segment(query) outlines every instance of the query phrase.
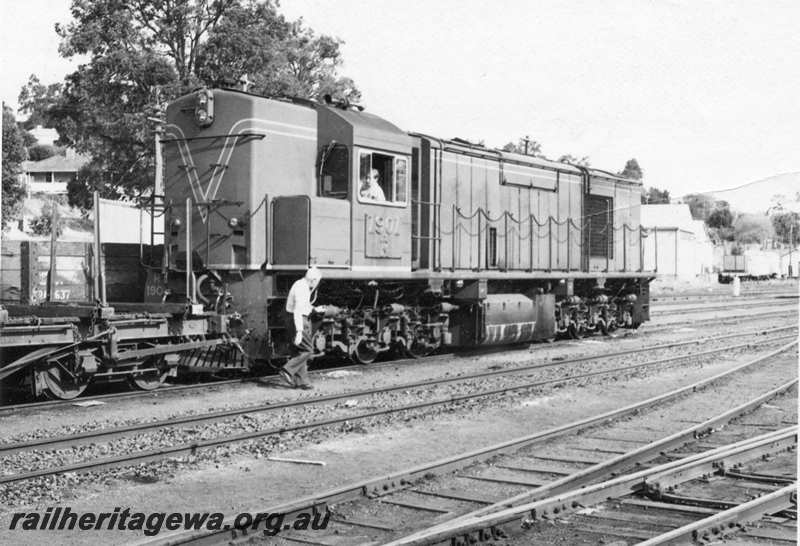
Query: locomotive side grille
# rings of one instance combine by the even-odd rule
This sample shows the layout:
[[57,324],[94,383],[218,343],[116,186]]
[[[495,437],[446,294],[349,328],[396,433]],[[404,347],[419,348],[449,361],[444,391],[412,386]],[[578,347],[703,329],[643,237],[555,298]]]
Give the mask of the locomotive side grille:
[[585,220],[584,224],[587,228],[588,232],[590,256],[613,259],[613,199],[607,197],[603,197],[592,195],[585,195]]

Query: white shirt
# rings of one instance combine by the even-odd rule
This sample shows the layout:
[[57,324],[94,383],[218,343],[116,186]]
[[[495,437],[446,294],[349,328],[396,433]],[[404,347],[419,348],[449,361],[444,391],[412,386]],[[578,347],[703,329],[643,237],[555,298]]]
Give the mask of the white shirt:
[[385,195],[380,185],[376,184],[370,183],[370,185],[366,188],[361,191],[360,194],[363,199],[366,199],[382,201],[386,201]]
[[312,306],[310,300],[311,293],[309,285],[305,278],[301,278],[293,283],[288,295],[286,303],[286,311],[292,314],[298,311],[303,315],[309,315],[312,310]]

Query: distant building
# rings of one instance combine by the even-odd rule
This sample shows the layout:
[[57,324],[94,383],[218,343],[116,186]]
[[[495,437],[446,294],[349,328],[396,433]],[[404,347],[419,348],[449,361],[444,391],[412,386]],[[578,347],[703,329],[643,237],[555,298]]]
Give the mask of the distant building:
[[655,270],[661,274],[689,280],[701,275],[709,274],[715,270],[714,246],[707,234],[703,221],[693,220],[688,204],[657,204],[653,205],[641,205],[641,225],[650,231],[644,241],[644,258],[645,270]]
[[40,125],[38,125],[28,131],[36,140],[37,144],[52,146],[59,137],[59,136],[56,130],[51,128],[46,128]]
[[67,190],[67,183],[74,179],[79,169],[89,161],[88,157],[77,153],[73,150],[67,149],[64,155],[59,154],[39,161],[23,161],[21,179],[28,196],[38,193],[53,194],[65,194]]

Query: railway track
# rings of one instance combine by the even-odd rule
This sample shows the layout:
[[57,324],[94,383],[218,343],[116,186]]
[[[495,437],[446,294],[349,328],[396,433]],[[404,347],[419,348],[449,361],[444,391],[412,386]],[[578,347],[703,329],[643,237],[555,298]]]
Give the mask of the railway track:
[[[626,500],[645,476],[665,476],[665,470],[680,472],[723,461],[740,461],[731,458],[732,448],[719,447],[736,440],[735,450],[745,445],[756,450],[781,441],[779,451],[796,447],[797,419],[796,399],[797,379],[763,389],[741,401],[709,405],[703,389],[713,384],[718,399],[754,386],[745,379],[738,382],[732,379],[767,364],[793,370],[796,340],[770,353],[703,380],[600,415],[386,475],[376,476],[322,493],[250,511],[254,513],[330,513],[330,525],[324,530],[307,531],[285,530],[276,536],[263,537],[263,522],[253,522],[245,528],[235,529],[230,518],[225,529],[215,532],[180,532],[139,543],[148,545],[264,543],[275,544],[419,544],[532,543],[555,543],[532,535],[516,536],[521,520],[529,527],[558,520],[571,512],[603,501],[610,496]],[[674,414],[688,416],[711,415],[688,426]],[[765,438],[756,438],[766,432],[784,428],[788,423],[792,428]],[[763,451],[747,451],[750,461],[762,456]],[[667,418],[652,422],[654,413]],[[796,479],[790,472],[781,479]],[[617,489],[606,488],[609,479]],[[540,509],[532,513],[532,502]],[[769,473],[746,470],[750,474]],[[580,543],[567,538],[565,543]]]
[[694,307],[687,307],[676,305],[665,307],[656,307],[651,310],[651,316],[653,317],[689,313],[696,313],[726,310],[736,310],[744,308],[757,308],[768,307],[772,310],[781,310],[796,309],[798,304],[796,298],[786,298],[769,301],[759,300],[748,302],[731,302],[724,305],[706,305]]
[[[555,494],[481,516],[474,516],[442,526],[436,530],[390,542],[391,546],[433,544],[449,539],[450,544],[463,545],[481,542],[480,537],[503,538],[505,544],[529,544],[532,539],[544,543],[555,543],[567,536],[572,544],[622,541],[628,544],[654,545],[720,539],[727,535],[740,534],[750,539],[794,543],[796,515],[796,479],[795,468],[798,426],[794,425],[755,435],[744,433],[739,441],[715,443],[713,434],[699,442],[689,443],[681,449],[702,447],[695,453],[666,452],[662,459],[672,459],[629,474]],[[743,525],[761,522],[761,528],[745,529]]]
[[659,296],[651,296],[651,303],[658,306],[671,305],[680,305],[700,303],[712,303],[729,301],[733,300],[742,301],[750,301],[758,299],[773,299],[794,298],[798,297],[798,293],[796,289],[792,291],[759,292],[755,293],[743,292],[738,296],[734,297],[732,293],[716,294],[681,295],[669,296],[665,295]]
[[[398,413],[414,411],[556,384],[602,376],[617,376],[685,359],[717,354],[752,346],[753,341],[701,351],[692,350],[681,354],[670,354],[677,347],[694,347],[703,340],[693,340],[601,355],[593,355],[570,360],[532,363],[501,369],[369,389],[315,397],[305,397],[291,401],[253,406],[113,428],[106,428],[63,436],[35,439],[21,442],[0,444],[0,458],[4,459],[6,469],[25,468],[14,473],[0,476],[0,485],[71,472],[89,472],[195,453],[199,450],[291,432],[355,422]],[[79,447],[126,438],[125,446],[134,444],[133,435],[169,428],[172,432],[167,438],[194,436],[198,432],[175,428],[226,421],[242,416],[250,419],[257,414],[268,415],[292,408],[305,408],[324,404],[333,407],[327,410],[337,416],[314,420],[302,414],[288,423],[257,430],[135,452],[113,457],[96,458],[90,450],[89,457],[75,462],[32,469],[25,465],[25,456],[38,460],[40,453],[72,446],[79,457],[83,454]],[[397,403],[392,400],[390,406],[374,411],[361,412],[354,406],[346,407],[351,401],[397,392],[412,393],[423,402]],[[597,362],[640,353],[652,356],[655,351],[663,351],[670,355],[643,362],[603,367]],[[468,383],[482,386],[465,394],[448,394],[430,400],[433,387]],[[539,373],[555,367],[587,365],[591,366],[590,371],[580,370],[547,378],[524,376],[531,373]],[[770,344],[796,338],[796,333],[758,340],[758,345]],[[511,380],[512,384],[504,384],[492,389],[489,381],[498,379]],[[711,339],[715,341],[731,339],[743,334],[730,334]],[[784,331],[793,330],[787,326]]]
[[[167,395],[229,387],[258,380],[252,376],[197,384],[164,386],[153,391],[142,391],[138,390],[100,394],[85,395],[73,400],[50,400],[0,405],[0,415],[7,415],[22,411],[45,410],[72,406],[77,402],[99,401],[104,402],[127,399],[148,399]],[[717,325],[739,324],[740,319],[750,320],[754,318],[769,317],[779,318],[785,316],[792,323],[796,322],[796,312],[792,306],[760,313],[751,313],[715,318]],[[452,358],[453,353],[443,353],[419,359],[407,358],[373,363],[368,367],[375,368],[389,366],[415,364]],[[647,336],[672,331],[678,323],[670,323],[660,326],[648,325],[636,333]],[[680,321],[680,326],[690,326],[695,323],[708,324],[709,318]],[[337,370],[364,369],[362,364],[337,366]],[[330,368],[311,370],[312,376],[328,372]],[[455,354],[476,354],[476,351],[463,352]],[[497,351],[497,348],[488,348],[488,352]]]
[[[685,291],[679,294],[661,293],[655,293],[651,290],[651,301],[666,302],[677,301],[700,300],[710,300],[730,298],[732,295],[732,287],[728,285],[723,287],[721,286],[714,290]],[[746,285],[742,285],[739,298],[754,297],[771,297],[777,295],[796,295],[800,284],[796,281],[780,286],[776,286],[770,289],[760,289],[754,290]]]

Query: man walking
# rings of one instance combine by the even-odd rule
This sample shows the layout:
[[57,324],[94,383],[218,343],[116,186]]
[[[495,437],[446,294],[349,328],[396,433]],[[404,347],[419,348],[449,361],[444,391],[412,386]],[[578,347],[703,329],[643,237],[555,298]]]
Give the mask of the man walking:
[[291,386],[308,390],[313,388],[309,383],[307,368],[307,363],[312,354],[311,339],[311,328],[308,315],[312,312],[311,295],[316,288],[321,278],[321,272],[315,267],[311,267],[306,273],[304,277],[296,281],[291,287],[286,303],[286,322],[292,341],[291,351],[292,357],[280,370],[281,377]]

